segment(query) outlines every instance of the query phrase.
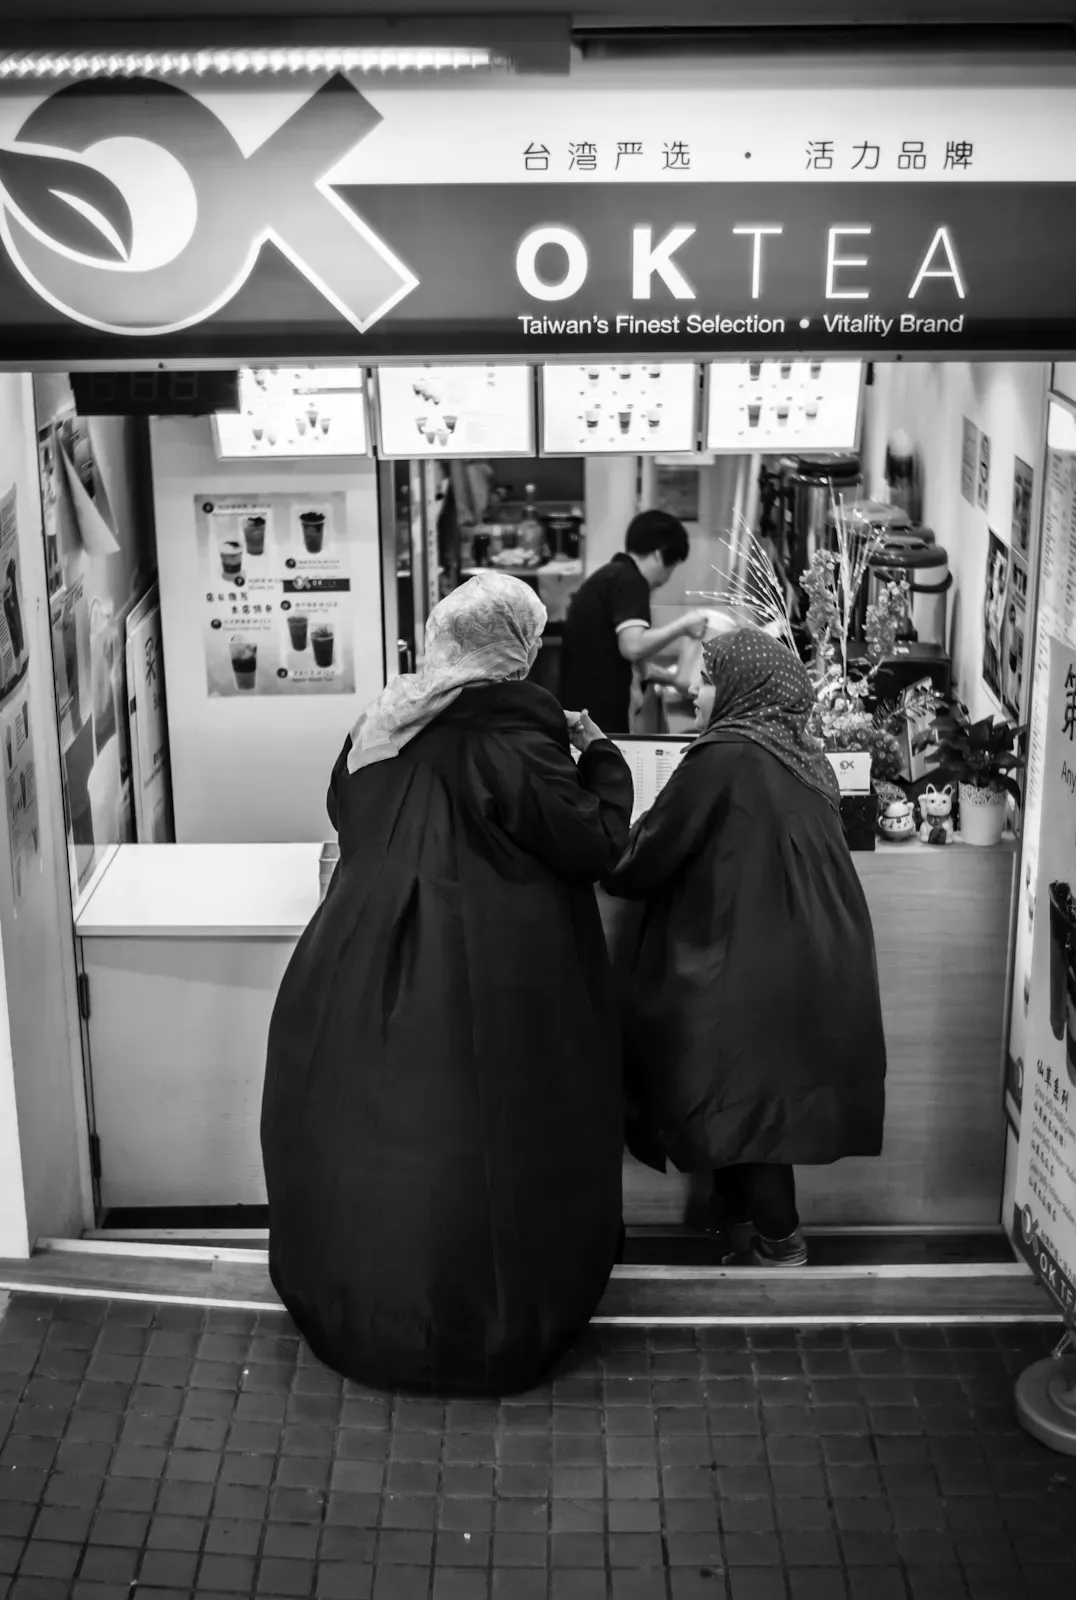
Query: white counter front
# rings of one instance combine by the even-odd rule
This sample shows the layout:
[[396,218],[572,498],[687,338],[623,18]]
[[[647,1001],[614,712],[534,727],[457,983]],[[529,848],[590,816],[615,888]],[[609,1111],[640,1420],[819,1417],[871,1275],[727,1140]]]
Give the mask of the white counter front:
[[80,904],[74,926],[79,938],[299,938],[319,904],[319,864],[322,846],[316,843],[261,844],[125,845],[115,849]]

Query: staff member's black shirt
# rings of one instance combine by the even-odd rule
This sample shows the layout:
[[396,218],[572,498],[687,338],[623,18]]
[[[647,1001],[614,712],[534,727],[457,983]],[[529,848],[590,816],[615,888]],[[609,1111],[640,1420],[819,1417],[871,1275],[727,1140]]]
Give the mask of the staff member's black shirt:
[[628,733],[633,668],[620,653],[618,635],[630,625],[651,626],[650,587],[631,556],[621,552],[585,580],[573,598],[564,627],[561,660],[561,704],[567,710],[587,710],[599,727],[608,734]]

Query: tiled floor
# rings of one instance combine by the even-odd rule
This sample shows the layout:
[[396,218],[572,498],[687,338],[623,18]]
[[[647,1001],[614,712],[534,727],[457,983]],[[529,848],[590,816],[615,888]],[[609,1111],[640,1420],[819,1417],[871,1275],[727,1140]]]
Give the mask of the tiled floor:
[[379,1397],[342,1383],[308,1356],[283,1316],[13,1295],[0,1320],[0,1600],[188,1600],[192,1596],[322,1596],[329,1600],[889,1600],[1049,1600],[1076,1596],[1076,1462],[1050,1454],[1019,1432],[1011,1408],[1012,1375],[1057,1337],[1048,1329],[594,1330],[567,1369],[540,1392],[509,1404],[435,1404]]

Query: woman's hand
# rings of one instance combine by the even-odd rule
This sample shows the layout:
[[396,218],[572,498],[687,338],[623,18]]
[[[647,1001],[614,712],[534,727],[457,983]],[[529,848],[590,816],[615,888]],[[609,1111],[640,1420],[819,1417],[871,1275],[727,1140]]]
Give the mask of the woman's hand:
[[581,712],[564,712],[571,745],[582,753],[595,741],[606,737],[585,709]]

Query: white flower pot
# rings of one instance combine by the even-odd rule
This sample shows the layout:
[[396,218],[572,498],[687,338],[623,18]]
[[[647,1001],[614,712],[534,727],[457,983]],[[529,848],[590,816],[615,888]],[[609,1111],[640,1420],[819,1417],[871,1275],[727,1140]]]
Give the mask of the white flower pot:
[[1008,799],[1006,792],[979,788],[961,783],[959,787],[961,834],[964,843],[976,846],[997,846],[1003,837]]

